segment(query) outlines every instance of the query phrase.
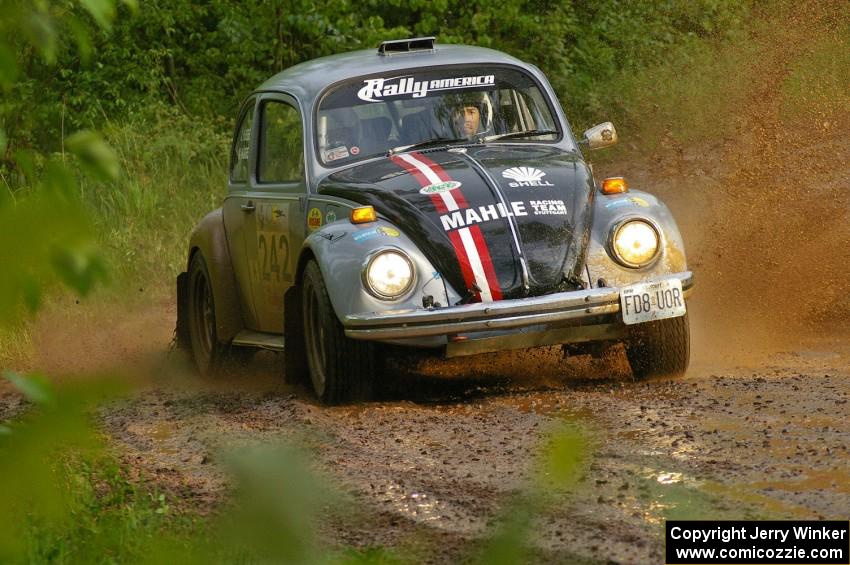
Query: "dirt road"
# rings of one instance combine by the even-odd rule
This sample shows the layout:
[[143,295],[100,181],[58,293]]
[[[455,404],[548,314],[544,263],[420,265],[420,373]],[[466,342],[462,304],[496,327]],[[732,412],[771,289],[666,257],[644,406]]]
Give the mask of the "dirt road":
[[[145,389],[102,410],[101,419],[113,447],[135,475],[165,490],[176,509],[214,512],[227,495],[228,482],[221,459],[230,448],[256,442],[287,440],[308,444],[321,471],[328,473],[348,496],[355,514],[333,515],[321,530],[329,544],[402,548],[417,559],[454,560],[466,556],[493,531],[493,524],[531,482],[540,440],[560,421],[582,431],[590,441],[587,465],[573,495],[557,494],[535,524],[532,544],[539,557],[549,561],[662,562],[664,518],[846,518],[850,513],[850,343],[845,336],[800,341],[795,350],[727,365],[720,354],[702,351],[684,380],[634,383],[620,351],[601,361],[582,357],[562,359],[559,352],[548,350],[483,357],[471,365],[429,367],[431,373],[456,374],[455,378],[407,377],[390,384],[378,401],[349,407],[328,408],[317,405],[305,388],[284,384],[276,356],[260,353],[249,368],[217,381],[199,382],[179,359],[165,357],[173,313],[164,298],[157,305],[125,313],[122,324],[106,324],[81,315],[61,326],[50,320],[41,365],[49,367],[74,351],[97,351],[97,344],[111,343],[102,354],[77,358],[76,368],[122,366],[121,372],[147,377]],[[14,410],[15,395],[4,393],[7,413]]]

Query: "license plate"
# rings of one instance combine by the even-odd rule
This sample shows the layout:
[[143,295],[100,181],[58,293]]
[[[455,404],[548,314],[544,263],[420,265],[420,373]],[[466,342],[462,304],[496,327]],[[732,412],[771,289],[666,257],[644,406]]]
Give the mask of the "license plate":
[[687,313],[680,279],[675,279],[661,281],[636,284],[621,289],[620,298],[622,317],[625,324],[633,324],[681,316]]

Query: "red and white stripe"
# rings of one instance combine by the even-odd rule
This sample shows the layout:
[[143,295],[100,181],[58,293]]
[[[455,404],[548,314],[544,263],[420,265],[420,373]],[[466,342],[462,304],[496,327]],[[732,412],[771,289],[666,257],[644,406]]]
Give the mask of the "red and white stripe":
[[[492,262],[488,246],[478,225],[474,225],[449,232],[449,237],[455,250],[465,282],[469,288],[476,286],[481,290],[477,298],[482,302],[490,302],[502,299],[502,292]],[[423,187],[452,180],[441,166],[420,153],[406,153],[391,157],[393,162],[407,170]],[[438,213],[443,214],[470,207],[460,188],[452,190],[429,195]]]

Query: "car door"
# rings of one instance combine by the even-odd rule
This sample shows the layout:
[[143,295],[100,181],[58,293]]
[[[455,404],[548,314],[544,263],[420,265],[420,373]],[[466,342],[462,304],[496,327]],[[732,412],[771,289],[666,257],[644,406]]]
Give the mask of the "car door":
[[251,185],[256,159],[256,97],[251,97],[242,104],[237,120],[237,125],[231,147],[228,188],[228,193],[222,206],[225,226],[226,237],[238,290],[241,309],[244,322],[248,328],[257,329],[259,325],[255,315],[256,308],[253,296],[249,262],[247,254],[248,240],[252,236],[255,207]]
[[295,262],[305,236],[305,212],[307,181],[305,171],[303,127],[301,113],[293,97],[281,94],[265,94],[260,97],[257,106],[258,129],[256,174],[252,180],[253,221],[246,224],[247,253],[257,329],[267,332],[283,333],[283,295],[294,282]]

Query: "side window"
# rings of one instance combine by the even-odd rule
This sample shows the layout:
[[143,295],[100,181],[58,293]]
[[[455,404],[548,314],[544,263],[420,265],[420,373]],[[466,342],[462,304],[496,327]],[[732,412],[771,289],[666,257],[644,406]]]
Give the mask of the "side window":
[[271,100],[263,102],[258,167],[258,180],[263,183],[294,183],[304,181],[304,160],[300,112],[294,107],[285,103]]
[[254,110],[252,105],[245,113],[238,128],[237,134],[232,147],[231,155],[230,178],[232,182],[247,182],[249,173],[249,166],[248,161],[250,148]]

